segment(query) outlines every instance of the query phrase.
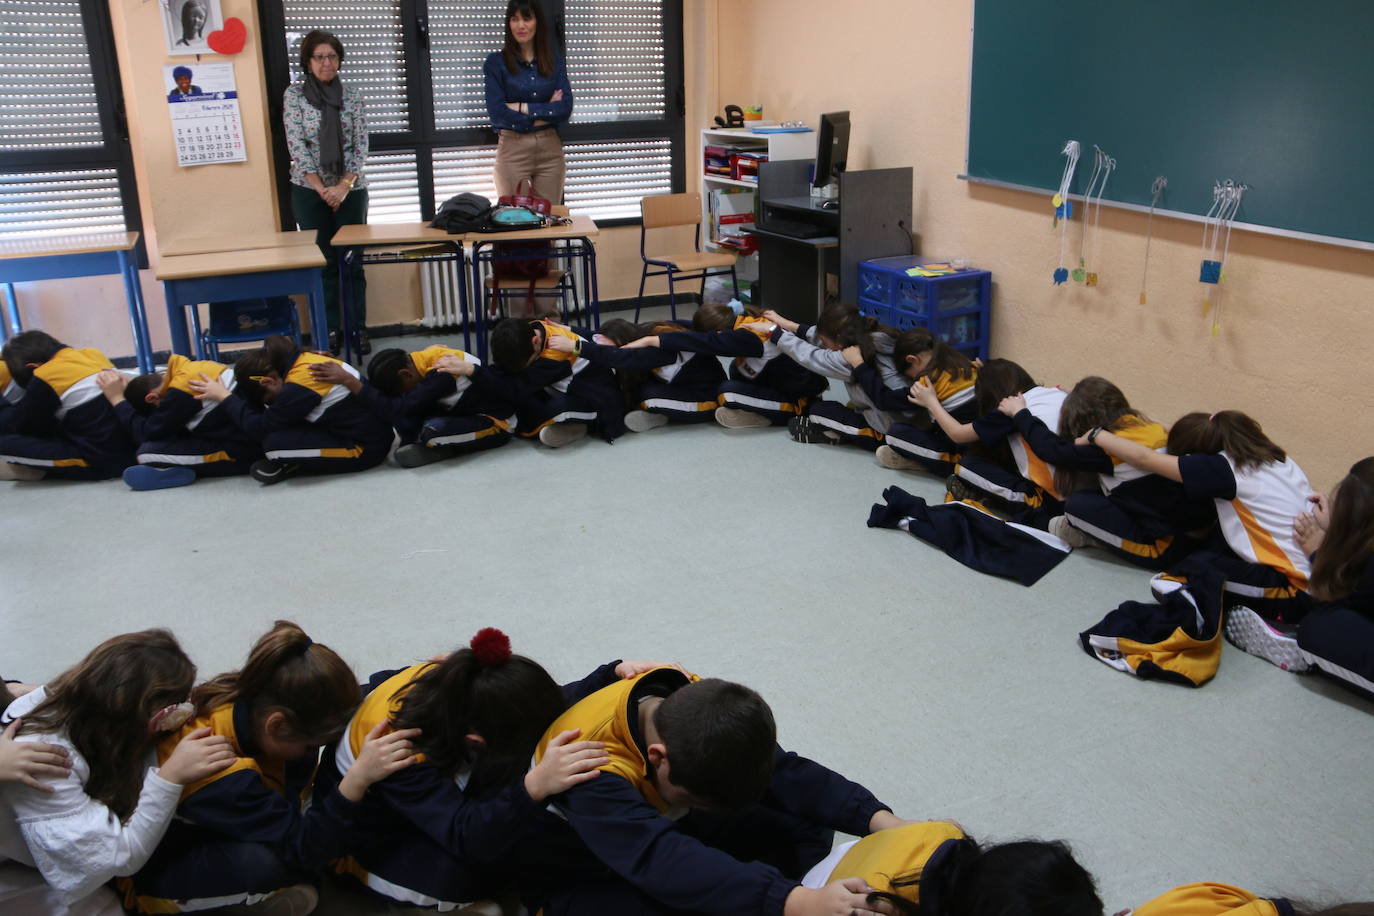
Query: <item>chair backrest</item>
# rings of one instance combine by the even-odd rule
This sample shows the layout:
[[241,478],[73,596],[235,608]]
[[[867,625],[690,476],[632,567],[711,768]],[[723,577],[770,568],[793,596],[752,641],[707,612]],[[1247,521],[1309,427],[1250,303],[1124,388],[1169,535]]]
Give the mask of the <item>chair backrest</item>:
[[701,221],[701,201],[699,193],[691,192],[645,197],[641,199],[642,226],[646,230],[674,226],[699,225]]

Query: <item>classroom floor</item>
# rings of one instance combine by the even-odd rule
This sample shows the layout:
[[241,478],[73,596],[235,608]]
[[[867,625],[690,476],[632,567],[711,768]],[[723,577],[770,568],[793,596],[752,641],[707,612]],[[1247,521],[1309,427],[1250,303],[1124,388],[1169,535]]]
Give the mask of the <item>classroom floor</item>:
[[[1147,573],[1081,549],[1031,589],[972,572],[902,532],[865,528],[869,507],[893,483],[934,502],[943,492],[934,478],[883,469],[857,449],[795,444],[779,429],[727,431],[711,425],[629,434],[612,445],[589,439],[555,451],[518,441],[494,452],[408,471],[389,466],[355,476],[293,479],[267,489],[247,478],[203,481],[184,489],[135,494],[120,483],[0,483],[0,668],[8,678],[49,679],[109,634],[155,626],[171,627],[207,676],[239,665],[253,640],[277,618],[292,618],[350,662],[361,677],[463,644],[482,626],[501,626],[519,651],[568,681],[615,657],[673,659],[702,674],[739,680],[759,690],[774,708],[782,744],[864,783],[903,817],[955,819],[982,841],[1063,837],[1096,877],[1109,914],[1180,884],[1208,879],[1319,902],[1374,898],[1374,804],[1371,799],[1374,705],[1319,677],[1291,675],[1227,645],[1217,678],[1200,690],[1136,680],[1096,662],[1079,648],[1076,634],[1124,599],[1148,600]],[[320,913],[388,913],[331,891]],[[393,343],[414,350],[431,341],[408,336]]]

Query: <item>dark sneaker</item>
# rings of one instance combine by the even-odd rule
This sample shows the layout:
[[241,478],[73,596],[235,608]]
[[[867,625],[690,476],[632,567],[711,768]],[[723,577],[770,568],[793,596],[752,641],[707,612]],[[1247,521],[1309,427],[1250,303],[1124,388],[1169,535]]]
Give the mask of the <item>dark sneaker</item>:
[[253,478],[264,485],[271,485],[296,475],[301,469],[299,465],[268,459],[262,459],[255,462],[250,469],[250,473]]
[[454,452],[449,446],[430,446],[420,443],[413,443],[398,447],[394,454],[396,462],[401,468],[414,468],[437,462],[453,456]]
[[961,478],[956,473],[946,478],[946,502],[966,501],[981,502],[984,495]]
[[1253,610],[1243,606],[1235,606],[1226,614],[1225,635],[1232,644],[1250,654],[1266,660],[1285,671],[1299,672],[1308,670],[1310,665],[1299,648],[1294,634],[1280,629],[1278,624],[1266,620]]
[[788,419],[788,431],[791,438],[795,441],[804,443],[839,445],[841,440],[838,434],[815,423],[810,416],[799,416]]
[[191,468],[178,466],[168,467],[156,467],[148,465],[134,465],[124,470],[122,477],[124,482],[134,491],[146,491],[185,486],[194,483],[196,479],[195,473]]

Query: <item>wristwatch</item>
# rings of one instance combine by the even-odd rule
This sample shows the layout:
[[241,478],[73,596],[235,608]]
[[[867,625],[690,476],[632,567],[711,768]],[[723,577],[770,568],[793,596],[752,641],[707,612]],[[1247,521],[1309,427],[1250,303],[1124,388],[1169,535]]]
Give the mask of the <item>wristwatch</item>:
[[1087,434],[1087,442],[1091,445],[1095,444],[1096,437],[1103,431],[1103,427],[1097,426],[1091,429]]

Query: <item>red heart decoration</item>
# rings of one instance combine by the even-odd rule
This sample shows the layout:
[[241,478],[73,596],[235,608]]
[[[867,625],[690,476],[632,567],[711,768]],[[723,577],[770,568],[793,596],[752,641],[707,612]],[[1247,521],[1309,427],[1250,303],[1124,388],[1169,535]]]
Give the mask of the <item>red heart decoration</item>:
[[231,17],[225,20],[223,29],[211,32],[207,38],[207,43],[212,50],[220,54],[230,55],[239,53],[244,47],[247,35],[245,23],[237,17]]

